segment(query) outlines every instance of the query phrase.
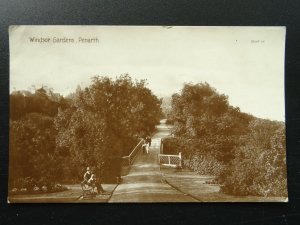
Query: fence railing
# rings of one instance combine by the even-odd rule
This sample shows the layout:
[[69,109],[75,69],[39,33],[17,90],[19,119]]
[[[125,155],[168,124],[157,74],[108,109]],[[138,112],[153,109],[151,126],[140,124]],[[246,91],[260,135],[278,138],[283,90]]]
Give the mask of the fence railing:
[[182,159],[181,152],[177,155],[172,155],[162,154],[158,154],[158,158],[159,164],[166,165],[164,166],[177,167],[182,167]]
[[139,151],[140,150],[141,150],[143,143],[143,139],[140,139],[139,143],[138,143],[128,156],[126,156],[122,157],[122,166],[126,166],[131,165],[134,159]]

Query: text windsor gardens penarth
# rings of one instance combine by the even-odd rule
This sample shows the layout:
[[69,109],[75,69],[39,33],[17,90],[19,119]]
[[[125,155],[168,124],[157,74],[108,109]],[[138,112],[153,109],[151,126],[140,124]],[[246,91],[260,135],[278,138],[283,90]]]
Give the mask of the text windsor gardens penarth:
[[91,44],[100,43],[98,37],[87,38],[85,37],[72,38],[64,37],[29,37],[29,42],[32,43],[39,43],[41,44],[46,43],[63,44],[70,43],[77,44],[75,43],[82,44]]

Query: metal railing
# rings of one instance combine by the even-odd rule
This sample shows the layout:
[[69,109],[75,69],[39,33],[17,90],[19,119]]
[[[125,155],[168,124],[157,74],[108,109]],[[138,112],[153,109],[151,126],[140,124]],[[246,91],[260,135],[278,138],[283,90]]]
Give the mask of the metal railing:
[[136,156],[139,151],[140,150],[141,150],[143,143],[144,142],[143,139],[140,139],[139,143],[138,143],[128,156],[126,156],[122,157],[122,166],[127,166],[132,164]]
[[159,164],[161,164],[165,166],[176,167],[182,167],[182,159],[181,152],[177,155],[172,155],[162,154],[158,154],[158,158]]

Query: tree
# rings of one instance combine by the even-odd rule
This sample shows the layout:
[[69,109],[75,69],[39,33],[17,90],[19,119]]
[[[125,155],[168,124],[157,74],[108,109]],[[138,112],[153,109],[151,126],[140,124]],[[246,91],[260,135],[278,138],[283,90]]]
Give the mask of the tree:
[[160,108],[160,102],[145,85],[145,81],[133,81],[129,75],[126,74],[118,77],[114,80],[108,77],[94,77],[91,85],[83,90],[78,88],[73,98],[71,107],[65,110],[59,110],[57,118],[55,120],[55,126],[58,134],[56,139],[57,147],[62,154],[69,155],[74,164],[81,168],[88,165],[96,168],[97,172],[101,174],[103,173],[110,157],[120,157],[128,154],[137,142],[136,137],[146,133],[151,132],[159,121],[161,111]]
[[43,87],[32,92],[26,91],[21,91],[13,92],[10,96],[10,172],[9,174],[10,184],[16,183],[14,181],[30,177],[37,181],[43,178],[47,178],[50,182],[60,179],[60,159],[56,152],[56,145],[55,140],[57,132],[54,128],[54,118],[56,115],[59,107],[64,108],[69,107],[69,102],[61,96],[50,89]]
[[24,116],[21,120],[15,121],[10,121],[10,180],[12,181],[22,178],[31,177],[37,180],[41,179],[43,177],[49,177],[49,179],[54,180],[57,178],[59,168],[56,164],[55,157],[55,140],[56,132],[53,126],[53,118],[48,116],[36,113],[31,113]]
[[10,119],[15,120],[19,120],[24,116],[29,113],[41,113],[49,116],[54,118],[57,114],[59,107],[64,108],[69,106],[68,100],[64,98],[60,95],[54,92],[50,89],[45,87],[40,88],[35,90],[35,92],[33,93],[26,91],[17,91],[13,92],[10,96]]
[[170,115],[170,119],[174,124],[173,132],[175,136],[181,139],[181,142],[190,147],[183,152],[185,157],[191,160],[195,157],[204,157],[208,155],[219,161],[228,162],[233,158],[233,151],[238,141],[237,136],[246,132],[251,116],[241,113],[238,108],[235,108],[229,105],[228,101],[228,97],[222,94],[218,94],[215,89],[206,83],[194,84],[185,84],[180,94],[174,94],[172,97],[172,111]]
[[195,84],[197,85],[186,84],[180,94],[174,94],[172,98],[172,110],[168,119],[173,122],[174,126],[173,132],[176,138],[172,147],[183,152],[184,161],[187,166],[200,173],[207,173],[217,175],[217,180],[222,186],[222,191],[230,194],[241,195],[282,196],[286,196],[286,175],[284,123],[280,122],[260,119],[247,114],[240,112],[239,108],[230,106],[226,96],[218,93],[206,83]]

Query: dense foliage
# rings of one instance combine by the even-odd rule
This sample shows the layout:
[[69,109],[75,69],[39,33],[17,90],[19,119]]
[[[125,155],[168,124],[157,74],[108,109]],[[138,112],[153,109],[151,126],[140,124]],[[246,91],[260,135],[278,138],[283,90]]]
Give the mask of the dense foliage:
[[68,101],[61,96],[52,92],[53,91],[44,87],[35,91],[35,93],[25,92],[13,92],[10,97],[10,156],[9,154],[10,164],[9,171],[10,185],[14,186],[23,185],[27,189],[37,186],[41,187],[47,185],[48,189],[54,188],[55,184],[54,181],[60,179],[60,172],[61,165],[59,156],[57,154],[55,140],[57,132],[54,127],[54,118],[57,113],[59,107],[64,108],[68,107]]
[[[57,147],[61,154],[66,155],[73,164],[73,171],[82,168],[83,165],[89,165],[97,170],[101,178],[107,164],[111,162],[109,158],[127,156],[137,142],[137,137],[142,136],[153,131],[160,118],[160,102],[145,85],[145,81],[133,81],[127,74],[114,80],[107,77],[95,77],[91,86],[83,90],[79,89],[76,92],[70,108],[66,110],[60,110],[55,120],[55,125],[58,132],[56,141]],[[79,170],[77,174],[83,173]]]
[[168,116],[168,121],[174,125],[173,129],[173,133],[175,137],[172,144],[174,153],[182,152],[185,165],[201,174],[213,174],[217,176],[224,192],[233,194],[274,195],[284,194],[286,192],[280,192],[286,188],[284,129],[284,124],[277,122],[257,119],[250,115],[240,112],[239,108],[236,108],[229,105],[227,96],[219,93],[207,83],[194,84],[185,84],[180,94],[174,94],[172,97],[172,109]]
[[113,158],[119,158],[129,153],[137,143],[137,138],[153,131],[161,116],[160,101],[146,86],[145,81],[133,81],[128,74],[113,79],[106,77],[94,77],[90,86],[82,90],[78,88],[76,92],[65,98],[44,87],[38,89],[33,93],[26,91],[13,92],[10,96],[10,172],[9,176],[11,188],[20,183],[25,184],[32,189],[34,185],[42,187],[46,185],[55,187],[55,183],[59,181],[72,182],[78,182],[82,177],[84,167],[91,166],[99,175],[103,175]]
[[222,184],[224,184],[222,191],[238,195],[250,195],[248,194],[264,196],[287,196],[286,181],[286,162],[285,139],[285,133],[284,124],[280,122],[271,121],[259,119],[253,119],[249,126],[249,133],[243,136],[244,144],[235,150],[236,155],[226,170],[224,170],[219,179]]

